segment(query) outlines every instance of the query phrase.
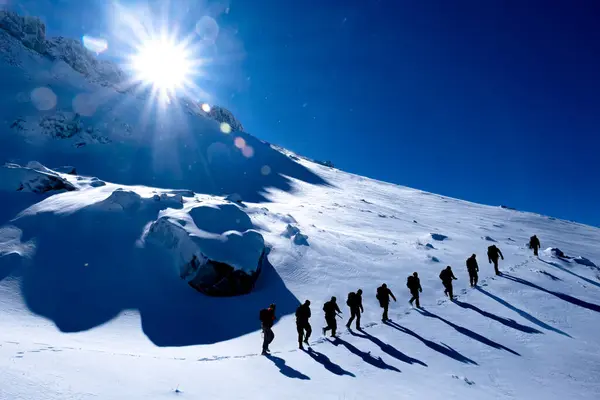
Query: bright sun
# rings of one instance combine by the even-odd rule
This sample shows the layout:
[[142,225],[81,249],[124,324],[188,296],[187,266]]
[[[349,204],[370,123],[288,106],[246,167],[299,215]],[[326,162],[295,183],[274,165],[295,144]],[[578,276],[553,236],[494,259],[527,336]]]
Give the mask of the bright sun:
[[138,80],[151,85],[163,95],[170,95],[177,90],[186,86],[192,73],[192,62],[187,50],[183,44],[178,44],[166,38],[148,39],[137,49],[137,53],[132,57],[131,64]]

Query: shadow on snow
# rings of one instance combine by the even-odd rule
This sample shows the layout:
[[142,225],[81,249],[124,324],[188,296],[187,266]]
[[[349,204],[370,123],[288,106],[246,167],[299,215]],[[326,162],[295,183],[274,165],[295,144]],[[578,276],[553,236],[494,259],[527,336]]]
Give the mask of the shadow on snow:
[[445,344],[439,344],[432,341],[424,338],[419,335],[413,331],[398,324],[388,320],[385,324],[399,331],[407,334],[414,337],[422,342],[428,347],[440,353],[456,360],[460,362],[469,364],[478,365],[475,361],[472,360],[453,349],[449,346]]
[[547,324],[528,313],[516,307],[504,300],[494,295],[478,286],[476,286],[475,289],[494,300],[520,315],[522,317],[542,328],[555,332],[568,337],[572,337],[570,335],[562,331]]
[[280,373],[290,378],[305,380],[310,380],[310,377],[291,367],[287,365],[284,359],[274,356],[269,354],[264,357],[274,363],[277,368],[279,369]]
[[587,302],[566,294],[549,290],[521,278],[516,277],[508,274],[501,275],[507,279],[508,279],[539,290],[544,292],[555,296],[565,301],[575,305],[595,311],[600,313],[600,306],[592,303]]
[[586,282],[594,286],[599,287],[600,287],[600,283],[579,275],[561,266],[557,263],[553,262],[549,262],[542,259],[539,260],[558,269]]
[[357,348],[353,345],[346,341],[338,337],[337,337],[332,340],[328,340],[334,345],[337,346],[341,345],[345,347],[352,353],[356,355],[361,358],[365,362],[375,367],[382,369],[391,370],[397,372],[402,372],[397,368],[388,364],[379,357],[373,357],[370,353],[364,352]]
[[336,375],[342,376],[347,375],[352,377],[356,376],[352,373],[343,369],[343,368],[338,365],[334,363],[325,355],[321,353],[314,350],[313,348],[309,347],[308,349],[304,350],[307,354],[317,362],[323,365],[327,370]]
[[379,346],[382,351],[394,358],[400,361],[410,364],[418,364],[427,367],[427,364],[417,359],[410,357],[398,350],[392,346],[371,335],[364,330],[360,329],[361,335],[351,330],[350,331],[351,335],[362,338],[367,339],[371,341],[378,346]]
[[[173,261],[166,252],[153,246],[142,247],[136,244],[146,224],[156,219],[157,205],[148,210],[138,210],[134,218],[119,212],[98,211],[93,205],[68,215],[57,215],[53,213],[41,213],[31,217],[23,217],[14,221],[23,231],[23,236],[34,231],[37,246],[34,258],[26,261],[26,268],[18,268],[22,275],[21,290],[26,304],[31,311],[49,319],[63,332],[80,332],[102,325],[126,310],[139,310],[143,332],[156,346],[182,346],[214,343],[234,338],[260,329],[258,310],[273,302],[277,304],[279,317],[294,312],[299,302],[287,288],[271,264],[267,260],[252,292],[243,296],[219,298],[205,296],[188,286],[173,267]],[[13,265],[16,258],[3,257],[0,266],[7,269],[6,260]]]
[[516,355],[520,356],[520,354],[513,350],[481,335],[464,327],[458,325],[426,310],[422,309],[417,309],[418,312],[427,317],[438,319],[443,322],[450,326],[460,333],[484,344],[497,349],[502,349]]
[[509,327],[522,332],[531,334],[536,333],[541,333],[541,331],[529,326],[523,325],[514,320],[502,317],[489,312],[483,310],[471,304],[457,300],[454,300],[454,303],[465,309],[470,309],[486,317],[501,323],[502,324]]

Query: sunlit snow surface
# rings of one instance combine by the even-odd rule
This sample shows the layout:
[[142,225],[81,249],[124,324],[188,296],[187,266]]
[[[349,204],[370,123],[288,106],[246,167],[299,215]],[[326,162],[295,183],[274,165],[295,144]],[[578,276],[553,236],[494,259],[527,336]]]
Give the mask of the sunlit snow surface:
[[[62,62],[43,59],[0,35],[2,45],[0,116],[0,163],[9,163],[0,172],[0,399],[165,399],[174,397],[228,399],[594,399],[600,398],[600,279],[600,229],[543,216],[466,202],[364,178],[322,166],[209,120],[182,103],[166,116],[149,111],[145,98],[91,83]],[[245,245],[229,249],[230,238],[254,245],[258,234],[272,250],[251,295],[218,299],[195,292],[179,275],[181,262],[190,256],[186,242],[165,240],[158,246],[149,229],[161,215],[196,238],[226,243],[219,250],[244,267],[253,256]],[[347,331],[339,319],[340,340],[322,338],[322,304],[334,294],[347,319],[346,294],[359,288],[364,290],[363,332]],[[276,301],[279,315],[271,357],[260,357],[259,309]],[[297,349],[294,309],[306,299],[311,299],[313,334],[309,353]],[[399,300],[389,310],[394,324],[383,325],[375,289],[385,281]],[[417,270],[423,287],[421,313],[409,306],[405,277]],[[437,275],[446,264],[454,268],[456,303],[446,301]],[[475,252],[480,266],[480,288],[470,289],[464,260]],[[499,265],[505,276],[495,277],[485,251],[493,242],[506,257]],[[534,257],[525,244],[533,233],[543,242],[539,258]],[[220,210],[226,218],[188,211],[200,205]],[[216,32],[208,25],[203,27],[207,40]],[[558,258],[552,248],[561,250],[568,258]]]

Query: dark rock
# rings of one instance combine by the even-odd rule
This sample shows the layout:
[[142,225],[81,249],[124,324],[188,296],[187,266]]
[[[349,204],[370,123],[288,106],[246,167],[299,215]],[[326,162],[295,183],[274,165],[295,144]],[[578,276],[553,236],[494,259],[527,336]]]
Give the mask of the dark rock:
[[225,122],[231,127],[231,131],[236,132],[234,131],[239,131],[243,132],[244,130],[242,125],[234,116],[230,111],[224,108],[219,106],[213,105],[210,110],[207,114],[210,118],[216,121],[221,123]]
[[205,270],[209,265],[213,270],[208,273],[199,274],[187,283],[193,288],[202,293],[210,296],[223,297],[227,297],[247,294],[251,292],[266,260],[266,252],[264,249],[259,260],[258,268],[254,273],[250,274],[240,270],[236,270],[230,265],[212,260],[208,260],[206,264],[201,267]]

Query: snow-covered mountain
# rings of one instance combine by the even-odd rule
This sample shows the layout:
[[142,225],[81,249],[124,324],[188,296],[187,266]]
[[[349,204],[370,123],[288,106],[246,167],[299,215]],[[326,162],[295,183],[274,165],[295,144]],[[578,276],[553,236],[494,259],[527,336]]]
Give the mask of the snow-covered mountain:
[[[0,162],[0,278],[0,399],[169,398],[177,394],[188,398],[391,399],[406,398],[445,399],[597,399],[600,395],[600,344],[596,336],[600,325],[600,229],[506,208],[479,205],[348,174],[263,142],[245,131],[230,113],[214,107],[210,116],[189,99],[174,100],[166,109],[151,106],[146,97],[108,82],[102,66],[81,53],[83,46],[67,39],[47,39],[41,21],[0,13]],[[334,295],[347,319],[346,294],[359,288],[364,289],[363,331],[347,330],[339,319],[339,339],[324,338],[322,304]],[[276,302],[278,318],[270,357],[260,356],[259,310]],[[313,332],[309,349],[299,351],[293,311],[305,299],[311,299]],[[383,324],[375,289],[385,281],[399,300],[390,307],[391,323]],[[418,271],[423,289],[420,311],[408,305],[407,276]],[[454,268],[456,301],[446,300],[438,275],[447,264]],[[480,286],[470,289],[464,260],[475,252],[480,266]],[[487,262],[486,249],[494,243],[504,252],[500,277]],[[536,233],[544,250],[535,258],[525,244]]]

